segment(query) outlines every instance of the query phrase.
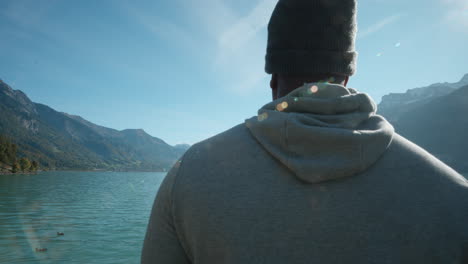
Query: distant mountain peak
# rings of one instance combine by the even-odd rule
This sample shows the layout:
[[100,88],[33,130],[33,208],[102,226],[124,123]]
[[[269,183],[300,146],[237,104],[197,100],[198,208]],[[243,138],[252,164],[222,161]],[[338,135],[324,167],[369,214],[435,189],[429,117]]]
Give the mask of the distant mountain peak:
[[459,83],[463,84],[463,86],[466,84],[468,84],[468,73],[466,74],[465,74],[459,82]]
[[456,91],[462,87],[468,85],[468,74],[465,74],[459,82],[453,83],[443,82],[445,83],[437,83],[424,87],[409,89],[404,93],[392,93],[383,96],[380,104],[378,105],[379,113],[385,116],[389,121],[397,121],[400,117],[408,112],[413,108],[423,104],[425,104],[433,100],[450,94]]
[[183,151],[184,151],[188,150],[191,146],[188,144],[182,143],[184,144],[177,144],[172,147],[182,150]]
[[0,102],[3,102],[11,107],[15,107],[16,111],[22,112],[31,115],[38,114],[35,110],[34,104],[26,95],[26,94],[19,90],[15,90],[10,86],[4,82],[0,78]]
[[15,92],[15,90],[13,89],[6,83],[2,80],[0,78],[0,91],[9,95],[13,95]]

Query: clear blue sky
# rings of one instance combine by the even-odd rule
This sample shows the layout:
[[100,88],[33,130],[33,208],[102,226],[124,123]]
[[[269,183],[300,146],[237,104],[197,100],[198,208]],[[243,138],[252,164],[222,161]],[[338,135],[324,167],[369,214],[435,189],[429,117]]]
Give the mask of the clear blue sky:
[[[171,144],[196,142],[225,130],[256,114],[257,109],[270,100],[269,76],[263,71],[266,42],[266,26],[276,1],[272,0],[162,0],[154,1],[40,0],[0,0],[0,77],[14,88],[24,91],[33,101],[49,105],[57,110],[81,116],[95,123],[116,129],[141,128]],[[457,82],[468,70],[468,0],[360,0],[358,4],[358,71],[348,85],[369,94],[378,102],[383,95],[437,82]]]

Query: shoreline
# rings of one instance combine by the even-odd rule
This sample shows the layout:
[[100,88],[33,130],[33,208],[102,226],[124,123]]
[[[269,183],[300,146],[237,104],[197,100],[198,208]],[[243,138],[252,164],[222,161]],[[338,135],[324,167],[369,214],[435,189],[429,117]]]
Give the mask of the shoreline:
[[0,172],[0,175],[32,175],[40,173],[38,172],[19,172],[15,173],[9,172]]
[[42,170],[44,171],[30,172],[19,172],[15,173],[9,172],[0,172],[0,175],[36,175],[40,173],[47,172],[103,172],[101,173],[109,172],[113,172],[136,173],[166,173],[169,171],[137,171],[139,170],[131,171],[133,170],[125,171],[115,171],[97,170]]
[[56,170],[44,170],[40,172],[168,172],[168,169],[167,171],[157,170],[121,170],[123,171],[115,170],[95,170],[77,169],[60,169]]

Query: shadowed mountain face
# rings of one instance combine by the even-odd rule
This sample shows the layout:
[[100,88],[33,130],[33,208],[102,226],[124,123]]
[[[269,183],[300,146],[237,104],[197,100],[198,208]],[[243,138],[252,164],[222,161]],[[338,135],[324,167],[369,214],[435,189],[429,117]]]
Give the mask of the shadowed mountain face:
[[59,169],[89,169],[158,171],[168,169],[184,152],[188,148],[174,147],[169,145],[162,140],[151,136],[141,129],[129,129],[121,131],[100,126],[92,123],[80,117],[59,112],[45,105],[32,102],[22,91],[14,90],[0,79],[0,133],[8,136],[19,145],[19,154],[38,161],[44,166]]
[[418,88],[418,96],[414,95],[410,95],[413,90],[409,90],[406,94],[393,95],[394,99],[397,96],[405,99],[398,102],[395,100],[389,104],[388,97],[383,97],[378,113],[387,118],[394,126],[397,132],[424,148],[437,157],[460,172],[468,172],[468,161],[467,157],[468,145],[468,140],[466,140],[466,131],[468,131],[468,73],[460,82],[453,84],[448,83],[442,84],[436,84],[423,88]]

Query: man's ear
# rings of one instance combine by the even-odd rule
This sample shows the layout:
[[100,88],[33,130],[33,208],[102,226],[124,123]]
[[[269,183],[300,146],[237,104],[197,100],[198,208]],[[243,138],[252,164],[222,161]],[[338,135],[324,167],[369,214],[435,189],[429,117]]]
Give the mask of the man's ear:
[[272,90],[272,94],[273,100],[277,99],[276,96],[277,98],[278,82],[278,77],[276,73],[273,73],[270,82],[270,86]]
[[349,79],[349,76],[347,76],[345,77],[344,86],[346,87],[348,83]]

